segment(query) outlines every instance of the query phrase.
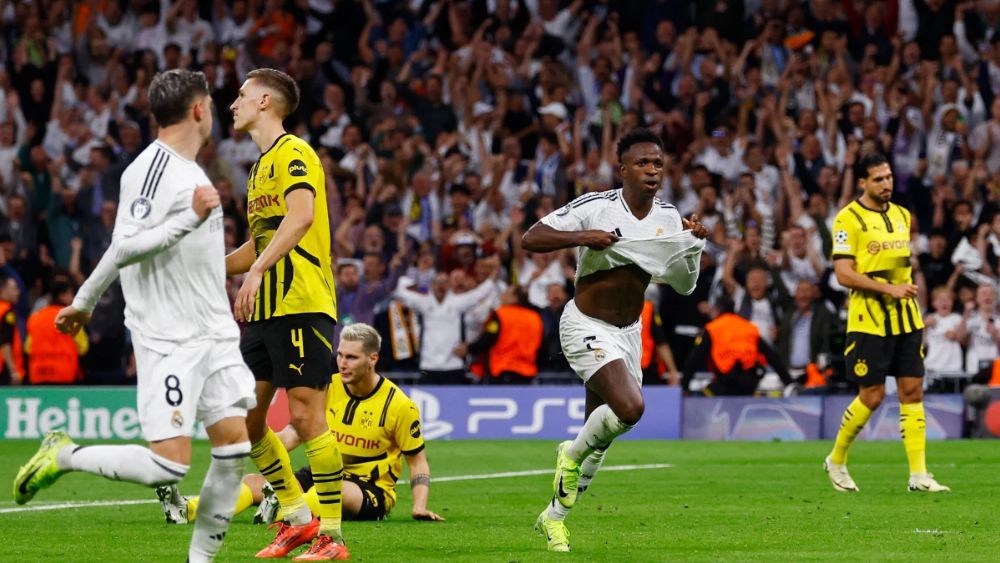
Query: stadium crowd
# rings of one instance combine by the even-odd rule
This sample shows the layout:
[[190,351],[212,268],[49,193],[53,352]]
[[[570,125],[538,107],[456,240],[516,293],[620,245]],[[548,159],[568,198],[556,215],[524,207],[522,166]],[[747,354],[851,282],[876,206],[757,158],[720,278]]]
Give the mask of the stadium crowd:
[[[926,316],[929,372],[976,374],[1000,356],[996,301],[1000,253],[1000,2],[939,0],[724,0],[716,2],[573,0],[179,0],[0,0],[0,318],[4,382],[128,383],[134,376],[120,288],[113,286],[102,299],[84,339],[60,341],[44,312],[67,301],[108,246],[118,210],[121,172],[156,134],[145,91],[157,71],[180,67],[204,71],[213,89],[216,131],[198,158],[223,198],[226,244],[233,250],[247,238],[246,180],[260,152],[246,135],[233,131],[230,107],[248,70],[275,67],[297,78],[303,99],[286,126],[315,146],[324,164],[331,217],[340,325],[370,322],[385,336],[380,370],[421,372],[423,383],[530,382],[538,372],[569,372],[559,352],[558,321],[573,288],[576,253],[529,254],[521,250],[520,236],[533,222],[584,194],[620,186],[615,139],[638,125],[659,132],[671,157],[660,197],[711,228],[697,290],[687,298],[653,285],[644,314],[647,382],[676,382],[697,336],[723,297],[773,345],[793,373],[835,374],[842,349],[846,292],[831,274],[832,218],[856,194],[854,163],[875,150],[890,158],[895,177],[894,200],[912,209],[913,268]],[[234,298],[241,280],[230,279]]]

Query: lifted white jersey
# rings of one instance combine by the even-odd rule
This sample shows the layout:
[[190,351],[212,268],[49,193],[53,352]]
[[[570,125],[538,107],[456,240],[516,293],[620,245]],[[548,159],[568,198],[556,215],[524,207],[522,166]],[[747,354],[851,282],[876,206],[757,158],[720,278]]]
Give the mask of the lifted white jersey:
[[201,221],[191,208],[193,193],[197,186],[212,184],[198,164],[182,157],[166,145],[158,141],[150,144],[127,168],[121,178],[121,196],[113,237],[113,246],[126,302],[125,323],[144,346],[165,354],[177,343],[201,339],[239,339],[239,330],[233,318],[225,286],[225,253],[222,209],[216,207],[205,221]]
[[625,201],[621,189],[586,194],[541,219],[542,223],[561,231],[597,230],[613,232],[620,240],[606,250],[596,251],[583,247],[578,248],[577,280],[598,271],[606,270],[634,263],[653,276],[653,281],[669,283],[681,293],[691,293],[698,275],[698,259],[705,242],[688,233],[683,233],[682,217],[674,206],[655,198],[650,212],[642,220],[635,217]]

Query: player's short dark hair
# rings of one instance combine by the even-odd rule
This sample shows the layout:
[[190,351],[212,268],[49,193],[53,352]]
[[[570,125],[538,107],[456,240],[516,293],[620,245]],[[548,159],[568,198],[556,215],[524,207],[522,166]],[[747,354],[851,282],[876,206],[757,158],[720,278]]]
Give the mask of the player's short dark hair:
[[206,76],[201,72],[178,69],[173,69],[157,74],[150,83],[148,95],[151,111],[159,127],[167,127],[181,122],[185,119],[192,104],[199,97],[207,96],[210,92]]
[[247,79],[253,79],[262,85],[278,93],[279,102],[278,107],[280,117],[284,118],[295,111],[299,104],[300,92],[298,85],[292,77],[281,71],[269,68],[261,68],[250,71],[247,75]]
[[620,162],[624,154],[634,145],[644,143],[651,143],[656,145],[662,150],[664,147],[662,139],[656,134],[650,130],[645,128],[635,128],[623,135],[619,141],[617,147],[617,156]]
[[860,179],[868,179],[871,168],[890,163],[888,160],[882,153],[876,151],[863,156],[859,161],[856,169]]

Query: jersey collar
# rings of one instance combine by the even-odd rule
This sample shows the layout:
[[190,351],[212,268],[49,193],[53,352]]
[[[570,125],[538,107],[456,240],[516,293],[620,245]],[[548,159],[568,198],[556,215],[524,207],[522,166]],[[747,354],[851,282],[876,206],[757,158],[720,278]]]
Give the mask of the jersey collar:
[[854,201],[861,207],[866,210],[876,213],[885,213],[889,210],[891,206],[891,202],[887,202],[885,209],[881,210],[873,209],[868,207],[861,202],[860,197],[855,200]]
[[351,393],[346,384],[342,382],[343,387],[346,394],[353,399],[360,401],[363,401],[368,399],[375,395],[380,389],[386,379],[381,375],[379,375],[379,380],[370,393],[362,397],[356,396]]

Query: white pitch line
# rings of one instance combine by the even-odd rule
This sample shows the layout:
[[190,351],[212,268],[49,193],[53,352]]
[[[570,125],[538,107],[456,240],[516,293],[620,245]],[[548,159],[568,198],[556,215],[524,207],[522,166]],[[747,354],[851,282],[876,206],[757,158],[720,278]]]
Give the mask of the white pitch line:
[[[540,469],[536,470],[517,471],[486,474],[433,477],[432,480],[434,483],[451,481],[462,481],[529,476],[550,474],[554,473],[552,469]],[[606,466],[600,468],[600,472],[615,471],[630,471],[648,469],[659,469],[672,467],[672,464],[644,464],[642,465],[628,465]],[[400,480],[398,484],[408,484],[407,480]]]
[[0,514],[8,513],[54,510],[72,508],[91,507],[114,506],[158,503],[160,501],[153,499],[144,499],[142,500],[95,501],[84,501],[70,502],[33,506],[0,509]]
[[[0,514],[67,509],[97,507],[149,504],[155,504],[160,501],[153,499],[147,500],[75,501],[10,508],[0,508]],[[506,478],[551,474],[553,469],[530,470],[470,475],[445,476],[433,478],[434,483],[456,481],[463,481]],[[634,471],[639,470],[672,468],[672,464],[642,464],[638,465],[618,465],[601,467],[600,472]],[[408,484],[408,480],[399,480],[398,485]]]

